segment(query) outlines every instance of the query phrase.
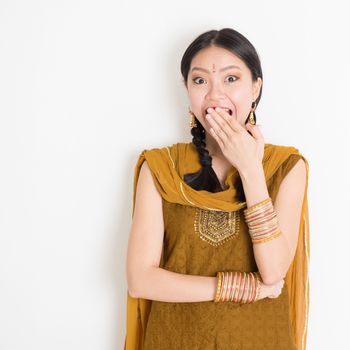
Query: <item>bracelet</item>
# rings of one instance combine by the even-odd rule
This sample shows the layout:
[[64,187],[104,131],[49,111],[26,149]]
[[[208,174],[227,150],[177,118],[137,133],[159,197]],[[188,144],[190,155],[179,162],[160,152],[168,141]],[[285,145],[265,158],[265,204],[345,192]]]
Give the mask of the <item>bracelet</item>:
[[217,284],[216,293],[214,301],[217,302],[220,300],[220,296],[222,283],[222,274],[223,276],[222,272],[218,272],[217,275]]
[[214,302],[225,301],[231,301],[240,303],[244,304],[251,303],[257,301],[260,295],[261,285],[262,280],[260,274],[257,272],[253,272],[228,271],[224,272],[217,272],[217,287]]
[[279,225],[278,221],[277,214],[274,209],[272,201],[270,197],[269,197],[264,200],[248,208],[243,211],[246,222],[248,226],[249,231],[253,244],[261,243],[269,241],[278,237],[282,234]]

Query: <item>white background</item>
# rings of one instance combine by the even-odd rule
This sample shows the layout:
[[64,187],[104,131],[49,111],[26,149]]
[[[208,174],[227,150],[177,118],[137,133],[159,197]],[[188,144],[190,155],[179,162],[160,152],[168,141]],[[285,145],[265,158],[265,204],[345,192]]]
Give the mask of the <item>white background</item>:
[[256,115],[266,142],[296,146],[309,162],[309,200],[311,245],[310,268],[310,309],[308,349],[348,349],[349,301],[349,213],[349,67],[350,61],[348,17],[344,1],[178,1],[174,2],[78,1],[0,1],[0,316],[0,348],[6,350],[47,350],[66,349],[102,350],[123,349],[126,308],[126,248],[131,223],[132,187],[135,161],[142,149],[190,141],[187,95],[180,72],[180,60],[189,43],[204,31],[229,27],[238,30],[254,44],[261,58],[264,77],[263,94]]

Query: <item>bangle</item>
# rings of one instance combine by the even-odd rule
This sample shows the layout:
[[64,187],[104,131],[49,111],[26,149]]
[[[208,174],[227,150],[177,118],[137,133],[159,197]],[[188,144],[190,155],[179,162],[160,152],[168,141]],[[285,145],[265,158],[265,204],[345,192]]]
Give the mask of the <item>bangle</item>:
[[217,287],[214,302],[225,301],[231,301],[240,303],[245,304],[254,302],[258,300],[259,298],[261,287],[261,278],[259,272],[251,272],[229,271],[224,272],[217,272]]
[[247,223],[252,242],[254,244],[266,242],[279,237],[282,233],[280,229],[278,221],[277,214],[274,209],[271,198],[269,197],[264,200],[248,208],[243,211],[246,223]]
[[218,272],[217,275],[217,284],[216,293],[215,297],[214,302],[218,302],[220,299],[220,294],[222,282],[222,272]]
[[264,200],[253,205],[244,210],[245,213],[248,214],[261,207],[268,203],[271,199],[270,197],[269,197]]
[[261,290],[262,283],[262,279],[259,273],[258,272],[254,272],[255,276],[256,274],[257,283],[257,287],[256,300],[259,299],[260,294]]

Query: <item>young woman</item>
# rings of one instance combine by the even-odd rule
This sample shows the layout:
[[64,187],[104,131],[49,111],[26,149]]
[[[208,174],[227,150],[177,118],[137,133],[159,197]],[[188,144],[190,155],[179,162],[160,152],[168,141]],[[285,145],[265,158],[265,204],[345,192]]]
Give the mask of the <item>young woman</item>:
[[243,35],[230,28],[204,32],[193,41],[184,53],[181,63],[181,70],[189,98],[190,108],[192,143],[181,142],[165,147],[142,150],[135,168],[132,226],[128,244],[127,265],[128,298],[125,349],[163,350],[266,349],[305,349],[309,300],[308,264],[309,260],[309,229],[307,196],[308,162],[296,147],[266,143],[256,121],[255,110],[261,97],[263,80],[260,60],[254,47]]

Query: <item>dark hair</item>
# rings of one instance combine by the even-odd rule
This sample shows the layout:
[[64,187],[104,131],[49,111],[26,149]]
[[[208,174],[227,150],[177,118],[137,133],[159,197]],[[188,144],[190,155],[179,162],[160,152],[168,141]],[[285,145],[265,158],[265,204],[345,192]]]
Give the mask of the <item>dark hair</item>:
[[[257,80],[259,76],[262,80],[262,72],[260,59],[254,47],[247,38],[232,28],[224,28],[220,30],[210,30],[198,36],[188,47],[184,53],[181,62],[181,71],[186,88],[187,88],[187,79],[192,59],[202,49],[213,46],[225,48],[230,51],[243,60],[251,72],[253,80]],[[223,190],[219,181],[212,167],[212,159],[205,147],[205,129],[196,117],[196,125],[198,126],[191,128],[192,139],[192,143],[196,146],[202,167],[198,172],[185,174],[183,179],[188,185],[197,190],[206,190],[210,192],[219,192]],[[236,200],[243,202],[245,199],[245,195],[239,173],[235,181],[235,186],[237,193]],[[261,97],[262,91],[262,86],[259,95],[255,102],[257,106]],[[254,118],[256,123],[256,117],[254,113]]]

